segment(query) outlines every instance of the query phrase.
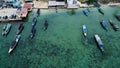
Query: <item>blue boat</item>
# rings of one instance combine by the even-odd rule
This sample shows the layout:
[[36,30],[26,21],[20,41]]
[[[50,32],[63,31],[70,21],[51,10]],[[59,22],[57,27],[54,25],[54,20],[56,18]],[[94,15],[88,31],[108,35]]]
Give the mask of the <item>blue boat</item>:
[[10,47],[8,53],[11,53],[17,45],[21,37],[21,35],[16,35],[15,40],[12,42]]
[[82,30],[83,28],[83,35],[86,36],[87,36],[87,30],[86,25],[83,25]]
[[84,9],[83,12],[86,16],[88,16],[90,11],[89,9]]
[[102,27],[106,30],[108,30],[108,26],[107,22],[106,22],[102,20],[101,22],[100,22]]
[[11,28],[11,24],[9,22],[6,26],[6,28],[4,34],[6,36],[7,36]]
[[98,46],[101,51],[104,52],[103,45],[103,44],[100,37],[99,38],[98,34],[94,34],[96,35],[94,36]]

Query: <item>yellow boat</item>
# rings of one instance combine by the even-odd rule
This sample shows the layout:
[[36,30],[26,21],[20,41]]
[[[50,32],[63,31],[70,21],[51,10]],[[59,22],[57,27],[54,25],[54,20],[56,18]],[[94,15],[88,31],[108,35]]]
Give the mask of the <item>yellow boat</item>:
[[4,36],[6,27],[6,25],[4,25],[2,29],[2,36]]

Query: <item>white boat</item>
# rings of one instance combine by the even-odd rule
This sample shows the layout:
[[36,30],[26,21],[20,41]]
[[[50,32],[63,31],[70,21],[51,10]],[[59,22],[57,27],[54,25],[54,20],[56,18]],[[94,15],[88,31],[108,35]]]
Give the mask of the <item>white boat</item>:
[[103,46],[103,44],[99,36],[97,35],[99,34],[95,34],[95,39],[98,45],[99,49],[103,52],[104,51]]
[[83,25],[82,27],[84,36],[87,36],[87,30],[86,25]]
[[112,26],[115,31],[117,31],[119,28],[119,26],[111,20],[109,20],[110,25]]

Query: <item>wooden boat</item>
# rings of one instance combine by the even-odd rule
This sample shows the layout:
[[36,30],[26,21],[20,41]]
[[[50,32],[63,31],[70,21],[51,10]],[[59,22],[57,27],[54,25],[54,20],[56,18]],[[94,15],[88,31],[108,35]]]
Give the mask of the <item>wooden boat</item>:
[[88,9],[84,9],[83,11],[84,15],[88,16],[89,14],[89,10]]
[[99,34],[95,34],[95,36],[94,36],[98,46],[101,51],[104,52],[103,45],[103,44],[99,36],[97,35]]
[[6,27],[6,24],[5,24],[2,29],[2,36],[4,36]]
[[6,26],[5,33],[3,33],[7,36],[11,28],[11,24],[9,22]]
[[24,28],[24,27],[23,23],[21,23],[18,28],[17,33],[18,34],[20,34]]
[[33,26],[31,30],[30,37],[31,38],[33,38],[35,36],[36,30],[34,26]]
[[37,21],[38,20],[34,17],[32,21],[32,26],[35,26]]
[[115,31],[116,31],[120,28],[119,27],[116,23],[112,22],[112,20],[109,20],[110,25],[112,26]]
[[86,25],[83,25],[82,27],[83,31],[83,35],[86,36],[87,36],[87,30]]
[[104,15],[104,13],[102,9],[100,8],[98,8],[98,11],[102,14]]
[[116,14],[115,16],[120,22],[120,14]]
[[99,8],[100,7],[102,6],[97,2],[94,2],[94,6]]
[[108,26],[107,22],[106,22],[102,20],[101,22],[100,22],[102,27],[106,30],[108,30]]
[[40,9],[37,9],[37,18],[40,14]]
[[15,40],[11,43],[8,53],[11,53],[17,45],[21,37],[21,35],[16,35]]
[[48,27],[48,23],[47,18],[44,23],[44,31],[46,31]]

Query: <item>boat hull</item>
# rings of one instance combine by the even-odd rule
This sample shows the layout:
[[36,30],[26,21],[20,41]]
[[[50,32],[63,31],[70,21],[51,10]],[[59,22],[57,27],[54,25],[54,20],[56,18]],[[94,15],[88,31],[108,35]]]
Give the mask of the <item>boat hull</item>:
[[119,28],[119,26],[113,22],[110,22],[110,24],[115,31],[117,31]]
[[86,38],[87,34],[87,30],[86,25],[84,25],[82,26],[83,34]]
[[10,31],[11,27],[11,24],[8,23],[6,26],[5,33],[4,32],[5,36],[7,36]]
[[100,12],[103,16],[104,14],[104,13],[102,9],[100,8],[98,8],[99,14]]
[[83,12],[85,16],[88,16],[90,11],[88,9],[84,9]]
[[86,38],[87,34],[88,33],[83,33]]
[[100,21],[101,26],[106,30],[108,30],[108,26],[107,22],[102,21],[101,23]]
[[35,27],[32,27],[30,35],[31,40],[35,35],[36,31]]
[[37,17],[40,16],[40,9],[37,9]]
[[100,51],[104,52],[103,45],[103,44],[100,38],[96,33],[94,37],[97,43],[97,45],[100,50]]
[[120,22],[120,14],[118,14],[114,16],[117,18]]
[[17,35],[14,41],[12,42],[10,47],[8,53],[10,53],[14,50],[18,43],[21,37],[21,35]]
[[23,31],[24,27],[23,23],[22,25],[21,23],[17,31],[17,34],[19,34]]
[[34,17],[32,21],[32,26],[35,26],[37,22],[37,19]]
[[4,25],[2,29],[2,36],[4,36],[6,27],[6,25]]

